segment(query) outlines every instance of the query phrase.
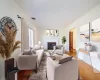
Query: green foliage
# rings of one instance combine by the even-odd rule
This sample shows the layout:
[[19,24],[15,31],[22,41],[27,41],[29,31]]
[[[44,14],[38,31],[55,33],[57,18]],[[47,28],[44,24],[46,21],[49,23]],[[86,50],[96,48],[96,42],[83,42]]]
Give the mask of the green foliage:
[[62,39],[62,44],[65,44],[66,42],[67,41],[65,36],[63,36]]

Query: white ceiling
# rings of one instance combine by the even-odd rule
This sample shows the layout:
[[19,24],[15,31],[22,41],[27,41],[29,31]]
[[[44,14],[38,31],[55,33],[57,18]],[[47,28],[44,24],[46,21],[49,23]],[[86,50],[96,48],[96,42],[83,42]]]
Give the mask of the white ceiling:
[[35,17],[37,21],[41,26],[41,27],[52,28],[64,27],[67,26],[77,19],[82,16],[89,10],[99,4],[100,4],[100,0],[16,0],[16,1],[19,5],[21,7],[30,15],[28,16]]

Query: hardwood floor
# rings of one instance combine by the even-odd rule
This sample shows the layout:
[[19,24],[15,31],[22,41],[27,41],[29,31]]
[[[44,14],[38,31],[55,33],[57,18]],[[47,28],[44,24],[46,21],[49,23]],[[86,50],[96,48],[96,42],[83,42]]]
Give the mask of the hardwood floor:
[[85,63],[84,62],[79,60],[78,63],[79,61],[79,68],[80,74],[83,79],[84,80],[100,80],[100,74],[94,73],[93,68],[89,65]]
[[28,80],[30,76],[31,76],[33,71],[31,70],[23,70],[19,72],[18,73],[17,79],[20,80]]
[[[82,80],[100,80],[100,73],[94,73],[93,68],[89,65],[81,60],[78,60],[79,68],[80,75],[82,78]],[[76,52],[67,52],[67,54],[72,56],[76,57]]]

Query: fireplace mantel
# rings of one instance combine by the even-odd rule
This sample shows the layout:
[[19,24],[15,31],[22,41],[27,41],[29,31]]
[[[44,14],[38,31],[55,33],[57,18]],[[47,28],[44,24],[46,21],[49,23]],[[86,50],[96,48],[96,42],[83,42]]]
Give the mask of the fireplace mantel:
[[46,37],[44,37],[44,49],[46,49],[47,51],[48,45],[47,47],[48,42],[56,42],[56,45],[60,44],[59,43],[59,37],[55,37],[49,36],[51,37],[48,36]]

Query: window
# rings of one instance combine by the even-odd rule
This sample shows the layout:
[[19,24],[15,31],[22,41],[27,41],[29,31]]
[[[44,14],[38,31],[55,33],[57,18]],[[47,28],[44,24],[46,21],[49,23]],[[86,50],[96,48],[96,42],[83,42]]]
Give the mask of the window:
[[31,28],[29,28],[29,47],[33,47],[33,40],[34,42],[33,37],[33,29]]

